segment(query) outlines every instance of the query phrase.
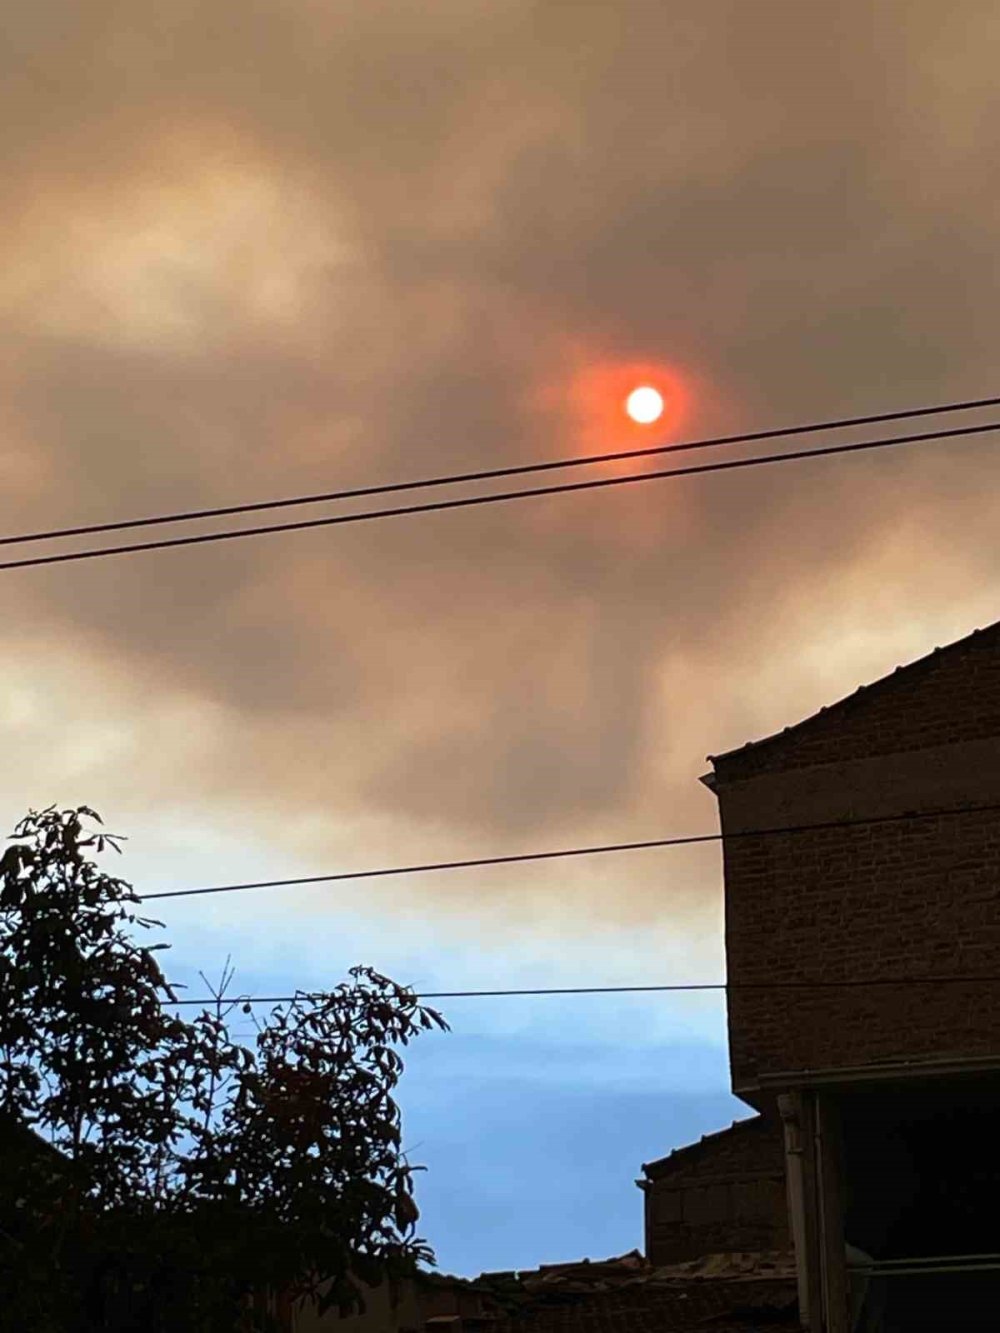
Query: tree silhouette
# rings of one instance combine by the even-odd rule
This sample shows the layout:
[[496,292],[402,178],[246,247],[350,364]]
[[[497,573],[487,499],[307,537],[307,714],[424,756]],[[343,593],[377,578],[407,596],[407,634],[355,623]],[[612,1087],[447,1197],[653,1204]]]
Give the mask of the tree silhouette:
[[41,1333],[106,1329],[262,1330],[276,1327],[269,1292],[349,1309],[360,1301],[356,1280],[395,1279],[434,1257],[415,1229],[414,1171],[402,1152],[399,1108],[393,1096],[403,1065],[397,1049],[426,1029],[448,1029],[439,1013],[418,1004],[416,995],[367,967],[356,967],[336,989],[273,1007],[249,1047],[233,1040],[227,1022],[233,1011],[252,1012],[245,999],[229,993],[234,974],[227,961],[211,1005],[189,1021],[170,1012],[175,996],[155,956],[167,944],[140,944],[135,936],[163,924],[137,914],[139,900],[128,884],[99,870],[92,855],[120,847],[90,808],[51,808],[22,819],[0,861],[0,1174],[0,1272],[8,1316]]

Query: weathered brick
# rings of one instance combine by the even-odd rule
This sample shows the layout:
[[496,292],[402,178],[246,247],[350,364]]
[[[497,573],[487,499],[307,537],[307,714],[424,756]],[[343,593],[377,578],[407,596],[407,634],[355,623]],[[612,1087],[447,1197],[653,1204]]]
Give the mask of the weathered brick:
[[[967,807],[1000,803],[1000,629],[999,624],[923,659],[774,737],[713,760],[724,833],[739,833],[725,844],[726,920],[731,1063],[734,1087],[750,1086],[762,1074],[909,1059],[1000,1055],[1000,929],[1000,810],[971,810]],[[897,986],[754,990],[741,987],[772,981],[879,983],[891,976],[912,979]],[[743,837],[747,830],[827,821],[842,821],[837,829]],[[940,809],[963,812],[852,827],[846,821]],[[914,984],[913,977],[968,976],[961,984]]]

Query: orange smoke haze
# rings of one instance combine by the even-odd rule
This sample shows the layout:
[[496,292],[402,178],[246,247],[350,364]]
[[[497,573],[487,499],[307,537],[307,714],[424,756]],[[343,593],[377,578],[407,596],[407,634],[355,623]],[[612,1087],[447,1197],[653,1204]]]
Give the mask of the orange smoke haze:
[[[981,1],[891,0],[883,23],[859,0],[831,6],[727,0],[571,6],[529,0],[254,4],[184,0],[167,7],[48,0],[9,8],[11,37],[0,50],[7,113],[0,123],[0,531],[10,534],[629,449],[993,393],[998,336],[995,20]],[[645,837],[716,826],[703,758],[780,727],[923,651],[995,618],[999,594],[997,445],[981,441],[638,484],[376,523],[7,573],[0,631],[0,795],[10,824],[31,804],[87,802],[142,848],[161,817],[200,858],[256,834],[276,874],[297,856],[311,871]],[[672,920],[688,898],[717,930],[718,856],[688,868],[663,856],[509,876],[524,915],[556,900],[593,930],[598,918]],[[482,916],[500,875],[401,885],[399,899]],[[552,482],[608,478],[740,456],[736,449],[546,473]],[[627,393],[643,383],[664,395],[664,416],[645,427],[625,415]]]

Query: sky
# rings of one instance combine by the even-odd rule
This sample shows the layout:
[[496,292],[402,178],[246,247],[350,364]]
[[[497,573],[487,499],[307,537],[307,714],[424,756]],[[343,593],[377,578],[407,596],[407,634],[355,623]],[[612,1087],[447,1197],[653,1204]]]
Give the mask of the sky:
[[[986,0],[792,3],[476,0],[176,0],[165,6],[37,0],[0,16],[0,530],[12,534],[601,452],[997,393],[1000,92],[994,74],[1000,16]],[[715,831],[705,758],[791,723],[901,663],[997,618],[997,444],[983,438],[2,574],[0,601],[0,814],[10,828],[29,807],[88,803],[129,840],[120,871],[139,891]],[[401,1093],[427,1235],[446,1270],[467,1273],[625,1251],[641,1242],[640,1164],[748,1112],[729,1095],[723,1008],[710,996],[441,1001],[454,1032],[414,1046]],[[161,903],[174,977],[194,984],[233,956],[239,988],[270,993],[335,984],[359,961],[426,990],[721,980],[724,966],[720,863],[712,847]],[[658,429],[630,426],[621,396],[638,381],[663,385],[668,407]]]

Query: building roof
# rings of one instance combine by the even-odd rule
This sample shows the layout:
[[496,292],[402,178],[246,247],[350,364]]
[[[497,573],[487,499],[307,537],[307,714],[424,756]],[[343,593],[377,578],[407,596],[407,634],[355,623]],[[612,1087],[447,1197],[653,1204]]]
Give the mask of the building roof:
[[789,1333],[799,1328],[794,1282],[772,1284],[768,1291],[748,1290],[737,1283],[694,1286],[679,1284],[669,1289],[644,1288],[620,1293],[599,1293],[571,1304],[538,1307],[491,1326],[491,1333],[692,1333],[693,1329],[708,1333]]
[[[788,747],[811,729],[838,723],[876,698],[898,691],[909,690],[923,674],[931,671],[951,659],[978,648],[996,649],[1000,644],[1000,621],[989,626],[980,628],[944,647],[936,647],[929,653],[911,662],[897,666],[893,671],[868,684],[863,684],[850,694],[776,733],[748,742],[731,750],[706,756],[715,767],[753,752],[755,757],[763,750],[769,759],[779,764],[783,747]],[[708,775],[703,779],[711,788],[718,777],[718,773]]]
[[725,1140],[772,1129],[771,1123],[759,1114],[734,1122],[729,1127],[701,1136],[699,1141],[674,1149],[663,1157],[642,1165],[643,1172],[651,1179],[658,1178],[677,1169],[683,1169],[705,1154],[713,1151],[724,1144]]
[[9,1152],[15,1149],[22,1153],[26,1153],[53,1161],[65,1161],[59,1150],[17,1115],[0,1111],[0,1147]]
[[528,1272],[485,1273],[467,1285],[483,1295],[482,1313],[474,1320],[463,1319],[462,1324],[489,1333],[685,1333],[699,1328],[704,1333],[792,1333],[799,1328],[793,1256],[784,1254],[715,1254],[687,1263],[656,1268],[649,1264],[638,1251],[607,1260],[545,1265]]

